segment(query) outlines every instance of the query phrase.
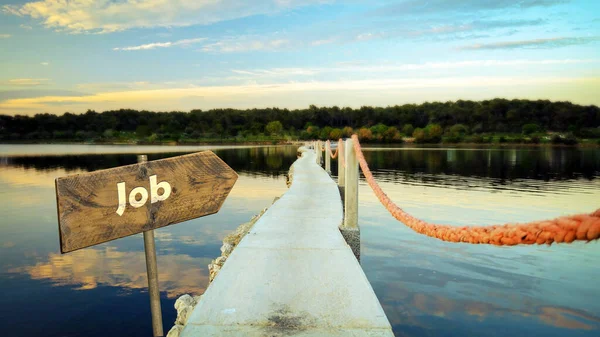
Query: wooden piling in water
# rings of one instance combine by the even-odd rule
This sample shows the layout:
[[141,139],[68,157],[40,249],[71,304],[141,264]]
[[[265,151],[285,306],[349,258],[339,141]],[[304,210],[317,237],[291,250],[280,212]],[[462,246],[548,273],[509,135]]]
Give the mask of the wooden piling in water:
[[347,139],[345,146],[345,175],[344,198],[344,203],[345,207],[343,224],[340,228],[340,232],[352,250],[356,258],[360,261],[360,230],[358,224],[358,191],[359,169],[357,157],[353,147],[353,143],[352,139]]
[[342,189],[345,185],[345,149],[344,143],[343,141],[339,143],[340,148],[338,150],[338,186]]
[[330,156],[331,149],[330,140],[326,141],[325,150],[325,168],[326,172],[330,174],[331,172],[331,154]]
[[345,165],[346,163],[345,172],[345,206],[344,227],[349,228],[358,228],[358,182],[359,172],[358,161],[354,151],[352,139],[347,139],[345,146]]

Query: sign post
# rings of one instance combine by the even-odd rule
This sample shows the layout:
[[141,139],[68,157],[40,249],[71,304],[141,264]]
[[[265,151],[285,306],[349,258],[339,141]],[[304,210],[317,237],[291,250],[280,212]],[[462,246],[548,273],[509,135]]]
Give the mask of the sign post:
[[[164,331],[162,321],[162,314],[160,300],[160,293],[158,285],[158,272],[154,234],[154,230],[143,231],[145,257],[146,261],[148,284],[152,322],[153,334],[154,337],[159,337],[164,335]],[[138,155],[138,163],[143,163],[147,162],[147,155]]]
[[62,254],[138,233],[143,232],[154,336],[164,336],[162,320],[154,235],[154,229],[212,214],[217,213],[237,180],[237,174],[217,156],[209,150],[197,153],[148,162],[145,155],[138,156],[138,163],[120,167],[64,177],[57,178],[55,182],[56,189],[60,244]]

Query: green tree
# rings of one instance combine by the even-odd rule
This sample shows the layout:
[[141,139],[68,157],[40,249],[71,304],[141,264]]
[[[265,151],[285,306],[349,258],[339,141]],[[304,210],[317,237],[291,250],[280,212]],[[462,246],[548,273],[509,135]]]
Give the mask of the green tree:
[[330,132],[333,130],[330,126],[325,126],[321,131],[319,134],[319,138],[324,140],[329,139]]
[[531,134],[540,132],[541,130],[540,126],[537,124],[530,123],[522,126],[522,133],[525,135],[531,135]]
[[416,128],[413,132],[412,136],[413,136],[415,142],[418,143],[425,143],[426,141],[426,134],[424,129],[420,128]]
[[465,125],[461,124],[456,124],[451,127],[450,127],[449,131],[451,136],[459,137],[463,137],[468,133],[468,129]]
[[[524,133],[524,141],[530,141],[533,136],[547,137],[539,130],[550,130],[566,135],[568,131],[578,137],[597,139],[600,125],[600,107],[592,105],[585,106],[564,102],[552,102],[548,100],[494,99],[480,101],[430,102],[383,107],[364,106],[358,109],[333,107],[311,107],[293,110],[274,108],[237,110],[233,109],[221,109],[163,112],[140,111],[128,109],[111,110],[100,113],[90,110],[82,114],[66,113],[60,116],[44,113],[31,116],[18,115],[14,116],[0,115],[0,140],[39,139],[67,140],[71,139],[92,140],[99,135],[108,140],[106,130],[113,130],[113,138],[126,138],[134,135],[141,139],[153,132],[161,140],[187,139],[195,131],[201,132],[204,137],[230,137],[238,135],[258,135],[265,131],[266,125],[273,121],[278,121],[287,128],[277,132],[281,135],[293,127],[299,136],[306,139],[322,136],[331,137],[331,131],[323,136],[321,130],[326,127],[342,129],[342,137],[350,137],[354,131],[363,126],[369,127],[373,138],[386,140],[391,137],[382,126],[388,125],[403,125],[401,132],[409,136],[414,134],[415,128],[424,128],[426,141],[436,141],[437,130],[427,125],[438,124],[445,133],[445,140],[452,135],[462,138],[466,135],[480,135],[485,142],[499,138],[492,133]],[[457,129],[456,125],[463,125],[467,132]],[[311,125],[312,130],[310,137],[308,129]],[[518,138],[511,136],[512,141]]]
[[341,138],[342,138],[343,134],[341,129],[337,128],[333,128],[335,129],[332,129],[329,135],[329,139],[333,140],[337,140]]
[[357,133],[359,140],[370,141],[373,137],[372,132],[370,129],[366,128],[360,128]]
[[425,129],[426,139],[427,142],[434,143],[438,143],[441,141],[442,137],[443,131],[442,127],[438,124],[428,124]]
[[114,133],[112,129],[106,129],[103,133],[103,138],[110,139],[112,139],[114,137]]
[[148,126],[149,125],[138,125],[136,129],[136,136],[140,139],[144,138],[150,135],[151,134],[150,129]]
[[272,121],[267,124],[265,128],[265,132],[271,136],[278,135],[282,132],[283,128],[283,126],[281,122],[279,121]]
[[373,135],[383,135],[388,128],[385,124],[381,123],[379,123],[371,127],[370,128],[370,129]]
[[310,125],[312,126],[308,126],[306,130],[310,138],[316,139],[318,138],[320,134],[320,130],[319,127]]
[[221,123],[220,122],[216,122],[213,127],[215,133],[222,139],[225,133],[225,129]]
[[400,133],[397,128],[392,126],[392,127],[387,128],[387,129],[383,134],[383,140],[387,142],[401,142],[402,138]]

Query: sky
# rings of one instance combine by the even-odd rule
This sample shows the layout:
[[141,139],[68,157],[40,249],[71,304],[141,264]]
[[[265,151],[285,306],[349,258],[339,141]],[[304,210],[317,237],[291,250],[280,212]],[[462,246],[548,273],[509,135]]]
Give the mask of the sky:
[[48,0],[39,1],[0,0],[0,114],[73,113],[128,108],[162,111],[220,108],[259,108],[263,107],[304,108],[311,104],[319,106],[378,106],[464,99],[514,98],[564,100],[587,105],[600,105],[600,0],[373,0],[369,1],[279,0]]

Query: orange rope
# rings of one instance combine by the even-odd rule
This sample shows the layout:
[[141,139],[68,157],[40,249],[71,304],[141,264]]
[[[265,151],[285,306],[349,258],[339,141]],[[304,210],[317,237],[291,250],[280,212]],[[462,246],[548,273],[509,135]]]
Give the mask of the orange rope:
[[[339,148],[339,147],[336,148],[336,152],[334,153],[332,153],[331,148],[331,146],[329,146],[329,153],[328,153],[332,159],[334,159],[338,156]],[[330,141],[329,140],[326,142],[330,144]]]
[[412,216],[393,203],[376,182],[366,162],[357,135],[352,135],[354,149],[361,168],[368,183],[380,201],[393,217],[402,222],[410,228],[419,233],[448,242],[463,242],[477,244],[512,245],[523,244],[537,244],[570,243],[576,240],[589,241],[600,239],[600,209],[590,214],[581,214],[561,217],[554,219],[527,223],[486,226],[458,227],[447,225],[431,224],[416,218]]

